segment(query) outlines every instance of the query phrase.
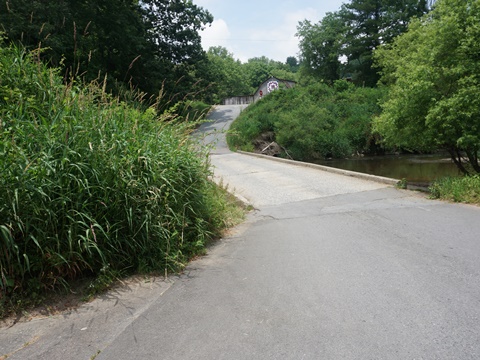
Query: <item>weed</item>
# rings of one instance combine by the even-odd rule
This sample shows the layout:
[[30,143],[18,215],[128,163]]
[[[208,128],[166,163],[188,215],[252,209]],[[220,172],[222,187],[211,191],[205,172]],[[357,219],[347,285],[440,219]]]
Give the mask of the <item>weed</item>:
[[96,357],[101,353],[101,350],[97,350],[97,352],[89,358],[91,359],[89,360],[93,360],[97,358]]
[[403,178],[401,180],[397,182],[396,187],[400,189],[407,189],[408,183],[407,184],[407,179]]
[[467,176],[460,178],[445,178],[435,181],[429,188],[431,197],[437,199],[442,199],[457,202],[461,202],[475,204],[480,204],[480,178],[479,174],[474,176]]

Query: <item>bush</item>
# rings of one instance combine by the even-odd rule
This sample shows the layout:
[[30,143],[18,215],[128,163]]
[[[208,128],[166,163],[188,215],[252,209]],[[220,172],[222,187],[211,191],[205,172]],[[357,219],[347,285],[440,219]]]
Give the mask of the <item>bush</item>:
[[438,180],[431,185],[429,189],[432,198],[447,200],[457,202],[462,202],[476,204],[480,204],[480,178],[479,174],[474,176],[467,176],[460,178],[445,178]]
[[81,276],[123,272],[180,269],[189,258],[203,251],[206,241],[217,234],[224,224],[223,217],[226,199],[209,180],[210,172],[206,154],[200,152],[189,139],[190,126],[168,122],[152,108],[139,110],[108,96],[99,86],[80,87],[74,84],[64,85],[56,71],[47,68],[21,49],[0,47],[0,222],[0,293],[4,300],[22,293],[54,288],[59,284]]
[[230,148],[251,149],[253,140],[263,132],[273,131],[277,142],[283,147],[287,149],[290,155],[299,160],[312,160],[318,158],[342,158],[358,153],[370,153],[376,151],[375,137],[371,129],[372,118],[380,112],[378,102],[383,93],[382,89],[358,88],[345,81],[338,81],[331,87],[322,83],[275,92],[248,107],[232,125],[231,132],[227,138]]

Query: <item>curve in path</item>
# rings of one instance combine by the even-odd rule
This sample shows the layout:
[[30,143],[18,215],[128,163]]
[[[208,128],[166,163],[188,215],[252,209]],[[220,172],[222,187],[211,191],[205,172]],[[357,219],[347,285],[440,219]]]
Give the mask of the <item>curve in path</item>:
[[382,184],[353,177],[340,175],[307,167],[298,167],[283,163],[271,161],[270,159],[253,157],[242,154],[230,152],[226,144],[225,135],[230,125],[236,118],[244,107],[236,105],[228,105],[224,106],[217,106],[209,116],[210,122],[203,124],[198,131],[204,135],[204,144],[213,146],[211,153],[211,162],[213,166],[216,181],[225,185],[239,197],[245,199],[255,207],[271,206],[335,195],[366,191],[384,188],[389,186]]

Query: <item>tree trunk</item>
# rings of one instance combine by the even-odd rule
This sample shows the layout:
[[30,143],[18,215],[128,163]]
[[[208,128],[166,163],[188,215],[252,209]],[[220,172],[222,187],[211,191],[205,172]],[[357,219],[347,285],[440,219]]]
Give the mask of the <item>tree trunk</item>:
[[478,150],[476,149],[471,150],[473,151],[466,151],[466,152],[469,162],[476,173],[480,173],[480,165],[478,161]]
[[469,175],[469,171],[467,170],[463,164],[462,157],[459,150],[455,148],[452,147],[447,149],[451,157],[451,158],[459,170],[465,175]]

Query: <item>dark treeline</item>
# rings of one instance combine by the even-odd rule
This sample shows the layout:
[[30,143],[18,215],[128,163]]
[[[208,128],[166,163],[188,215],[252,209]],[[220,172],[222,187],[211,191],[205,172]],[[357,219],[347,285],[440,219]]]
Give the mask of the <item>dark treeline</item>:
[[262,56],[250,59],[243,64],[223,47],[213,47],[207,52],[202,49],[200,31],[211,24],[213,17],[207,10],[188,1],[142,0],[99,0],[94,2],[86,0],[62,0],[53,2],[42,0],[16,0],[16,2],[0,2],[0,30],[8,40],[21,44],[29,49],[42,49],[38,56],[51,66],[61,68],[66,82],[72,79],[80,79],[87,83],[93,80],[103,81],[107,76],[108,90],[118,94],[133,88],[155,98],[161,93],[168,102],[175,103],[186,98],[198,100],[211,104],[220,103],[224,97],[251,94],[261,82],[271,75],[294,80],[295,73],[298,69],[298,62],[295,57],[289,57],[285,63],[274,61]]
[[10,41],[21,43],[29,49],[41,48],[40,57],[54,67],[62,67],[67,82],[73,78],[80,78],[88,82],[96,78],[103,79],[107,75],[109,89],[117,91],[123,87],[138,89],[151,95],[157,95],[162,87],[166,93],[181,96],[196,90],[198,81],[196,64],[203,59],[205,55],[201,47],[199,31],[213,21],[212,14],[189,1],[135,0],[62,0],[56,1],[34,0],[17,0],[13,2],[8,1],[0,3],[0,29]]

